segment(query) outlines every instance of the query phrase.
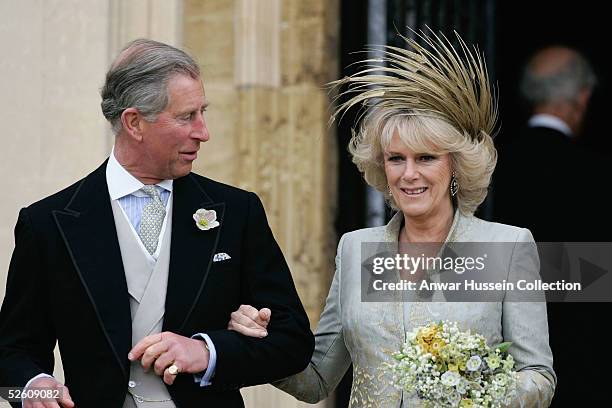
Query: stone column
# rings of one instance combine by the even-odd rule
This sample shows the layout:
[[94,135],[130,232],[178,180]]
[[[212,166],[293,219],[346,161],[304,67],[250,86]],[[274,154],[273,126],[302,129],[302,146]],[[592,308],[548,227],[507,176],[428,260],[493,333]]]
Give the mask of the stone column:
[[[212,138],[203,148],[195,167],[196,171],[206,176],[254,191],[262,198],[271,226],[288,262],[299,293],[314,328],[324,304],[333,270],[336,239],[333,228],[333,218],[336,199],[336,153],[335,136],[328,126],[330,98],[324,84],[338,77],[337,45],[339,4],[337,0],[190,0],[184,4],[184,46],[197,57],[202,67],[205,90],[210,104],[207,119]],[[242,390],[247,406],[292,407],[302,406],[293,399],[269,386],[261,386]]]
[[[183,0],[106,0],[108,4],[108,41],[108,63],[106,69],[127,43],[138,38],[147,38],[166,43],[180,48],[182,44],[182,34]],[[107,126],[107,137],[109,146],[114,145],[114,136]]]

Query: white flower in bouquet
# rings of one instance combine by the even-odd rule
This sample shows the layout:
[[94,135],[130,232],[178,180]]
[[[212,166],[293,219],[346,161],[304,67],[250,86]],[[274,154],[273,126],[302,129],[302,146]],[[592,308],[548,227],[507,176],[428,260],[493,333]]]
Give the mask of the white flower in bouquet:
[[394,385],[410,393],[415,393],[429,407],[496,408],[509,404],[516,392],[518,375],[513,369],[515,361],[507,351],[511,343],[503,343],[495,347],[489,347],[484,337],[478,334],[460,331],[456,322],[440,322],[417,328],[408,333],[401,350],[393,355],[395,362],[385,366],[392,374]]
[[467,370],[472,371],[477,371],[480,367],[482,363],[482,361],[480,357],[476,355],[474,355],[467,361],[466,366]]
[[443,373],[441,377],[441,383],[450,387],[453,387],[459,384],[461,378],[459,374],[456,372],[452,371],[448,371],[444,373]]

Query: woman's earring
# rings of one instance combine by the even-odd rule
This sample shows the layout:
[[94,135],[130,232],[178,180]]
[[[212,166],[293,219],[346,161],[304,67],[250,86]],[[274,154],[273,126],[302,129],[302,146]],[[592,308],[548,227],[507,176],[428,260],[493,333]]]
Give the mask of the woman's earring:
[[458,182],[456,177],[456,173],[457,172],[453,171],[450,184],[450,188],[451,196],[455,197],[457,193],[459,188]]

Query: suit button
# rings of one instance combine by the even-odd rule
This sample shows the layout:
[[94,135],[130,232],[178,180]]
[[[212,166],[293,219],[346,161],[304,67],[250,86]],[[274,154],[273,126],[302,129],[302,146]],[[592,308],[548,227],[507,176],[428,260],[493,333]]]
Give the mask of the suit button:
[[134,381],[129,381],[128,383],[128,387],[130,388],[134,388],[136,386],[136,382]]

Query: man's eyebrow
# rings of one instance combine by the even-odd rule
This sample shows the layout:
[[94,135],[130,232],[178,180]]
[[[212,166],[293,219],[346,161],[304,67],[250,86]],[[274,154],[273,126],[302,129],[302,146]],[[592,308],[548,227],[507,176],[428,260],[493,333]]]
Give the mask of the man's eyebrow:
[[184,109],[184,110],[177,113],[178,115],[182,115],[193,112],[198,110],[207,109],[210,104],[209,102],[205,102],[199,109],[195,108],[197,109],[188,108]]

